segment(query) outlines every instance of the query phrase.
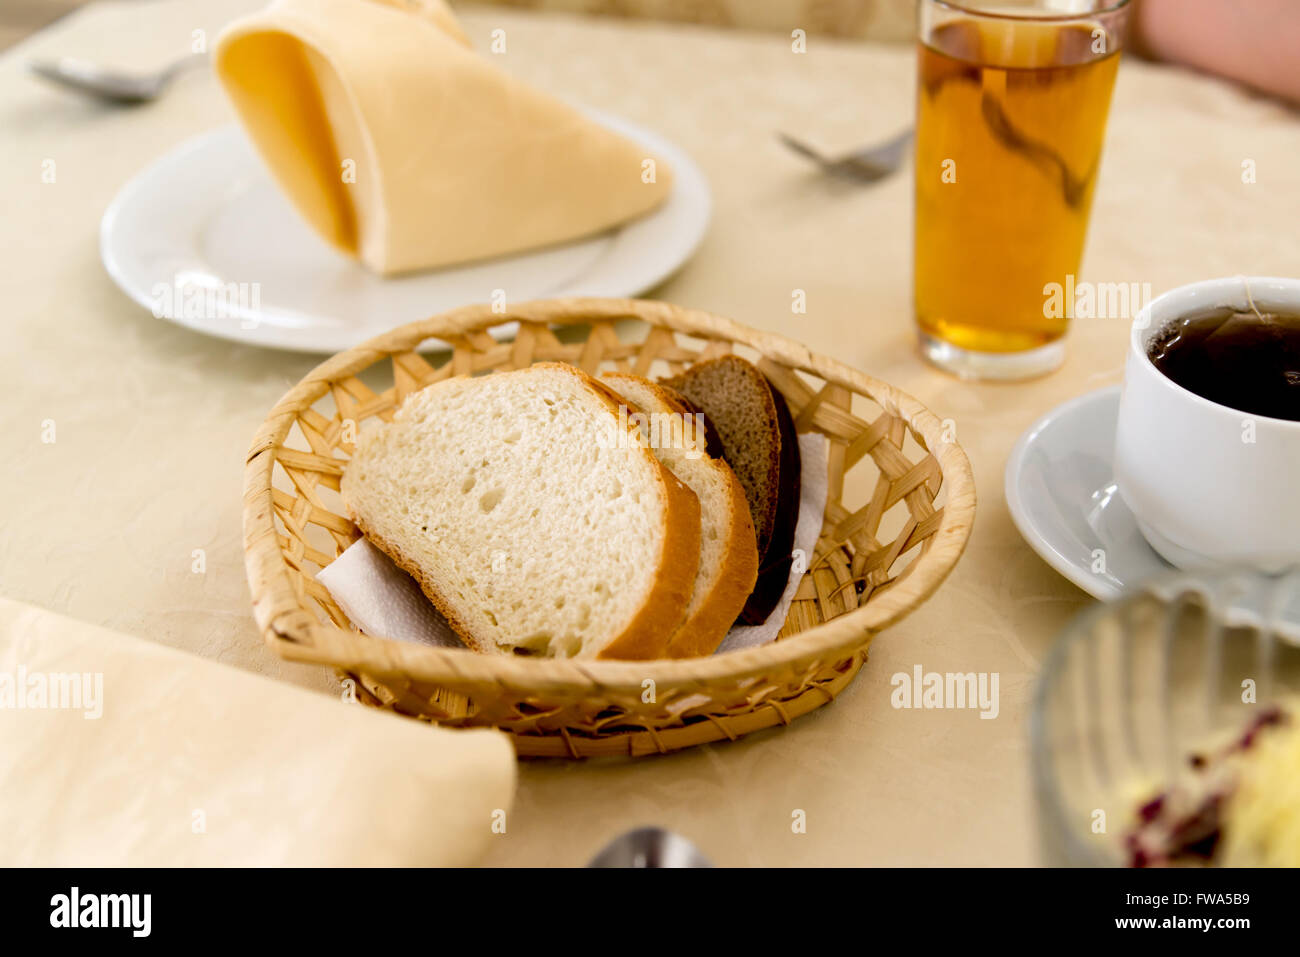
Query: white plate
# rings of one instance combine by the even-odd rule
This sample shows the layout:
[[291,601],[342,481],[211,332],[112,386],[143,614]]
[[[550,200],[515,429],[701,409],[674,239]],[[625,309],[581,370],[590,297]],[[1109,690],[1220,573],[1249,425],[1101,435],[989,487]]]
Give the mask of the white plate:
[[[1131,511],[1118,493],[1114,482],[1113,456],[1120,392],[1117,386],[1080,396],[1047,413],[1023,434],[1012,451],[1005,472],[1005,496],[1014,523],[1033,550],[1062,575],[1095,598],[1108,600],[1172,569],[1146,542]],[[1270,590],[1267,579],[1244,576],[1241,591],[1227,611],[1229,622],[1256,625],[1266,617],[1281,621],[1280,634],[1294,642],[1300,641],[1300,578],[1297,574],[1281,609],[1272,607],[1280,590]],[[1207,570],[1207,582],[1235,572]]]
[[195,287],[224,291],[229,283],[242,283],[241,296],[219,294],[204,308],[176,308],[164,317],[202,333],[261,346],[312,352],[339,352],[394,326],[471,303],[491,301],[499,288],[510,301],[569,296],[635,297],[666,279],[690,257],[705,233],[710,215],[710,190],[702,172],[682,149],[648,131],[611,116],[592,112],[593,118],[667,160],[675,173],[674,187],[666,202],[649,215],[587,240],[489,261],[384,280],[330,247],[300,219],[238,127],[220,128],[186,142],[145,169],[123,187],[105,213],[101,225],[101,257],[110,276],[131,298],[157,315],[162,289],[170,290],[173,303],[200,302],[187,291]]

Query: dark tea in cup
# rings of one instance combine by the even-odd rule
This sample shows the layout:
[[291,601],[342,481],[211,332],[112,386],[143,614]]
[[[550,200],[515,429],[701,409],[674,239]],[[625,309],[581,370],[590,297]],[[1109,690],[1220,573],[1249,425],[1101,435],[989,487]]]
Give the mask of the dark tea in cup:
[[1148,355],[1157,369],[1174,382],[1201,397],[1245,413],[1300,422],[1300,313],[1241,311],[1224,308],[1175,319],[1157,333],[1148,346]]

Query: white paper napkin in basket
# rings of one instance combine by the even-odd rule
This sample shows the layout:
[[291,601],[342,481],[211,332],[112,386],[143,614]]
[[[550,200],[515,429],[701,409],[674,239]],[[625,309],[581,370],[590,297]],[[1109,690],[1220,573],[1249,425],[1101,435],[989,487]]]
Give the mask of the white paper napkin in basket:
[[347,549],[316,576],[352,622],[366,634],[384,636],[399,640],[442,647],[465,647],[442,615],[423,593],[414,579],[363,537]]
[[[441,647],[464,647],[452,628],[422,592],[415,580],[364,538],[354,543],[316,576],[355,625],[364,633]],[[817,432],[798,435],[801,458],[801,496],[794,540],[794,551],[806,557],[802,563],[796,561],[785,590],[775,610],[762,625],[733,627],[717,650],[727,651],[756,646],[774,640],[785,620],[804,567],[810,562],[821,527],[827,496],[827,438]]]

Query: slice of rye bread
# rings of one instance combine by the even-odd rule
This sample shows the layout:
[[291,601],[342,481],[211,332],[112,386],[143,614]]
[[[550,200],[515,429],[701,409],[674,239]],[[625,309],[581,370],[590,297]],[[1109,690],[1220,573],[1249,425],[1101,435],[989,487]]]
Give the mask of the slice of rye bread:
[[516,653],[548,656],[646,659],[666,656],[668,638],[686,614],[700,553],[699,503],[694,493],[640,444],[635,425],[624,422],[625,434],[619,437],[618,398],[577,367],[544,362],[525,369],[439,382],[409,396],[390,423],[362,433],[341,480],[342,496],[355,522],[373,543],[410,574],[471,648],[486,653]]
[[704,451],[713,459],[724,459],[724,452],[719,434],[716,428],[703,410],[683,394],[663,383],[652,383],[664,392],[675,403],[689,414],[701,417],[699,421],[703,421],[703,428],[705,443]]
[[758,555],[752,519],[743,487],[726,462],[707,456],[694,425],[693,413],[669,390],[639,376],[608,372],[601,378],[625,399],[630,413],[640,411],[640,427],[656,457],[693,490],[701,504],[701,539],[699,567],[684,621],[669,640],[668,653],[671,657],[689,657],[713,654],[742,610],[757,581]]
[[707,415],[716,428],[727,460],[744,488],[754,522],[760,559],[757,584],[738,620],[746,625],[764,622],[778,604],[789,578],[800,494],[800,457],[793,421],[784,398],[752,363],[732,354],[699,363],[663,383],[684,395]]

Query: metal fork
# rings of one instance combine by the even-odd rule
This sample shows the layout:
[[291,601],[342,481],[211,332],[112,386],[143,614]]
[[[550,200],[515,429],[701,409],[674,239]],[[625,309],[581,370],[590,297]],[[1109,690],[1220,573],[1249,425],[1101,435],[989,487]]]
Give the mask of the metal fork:
[[[1085,199],[1094,180],[1100,160],[1100,153],[1094,156],[1092,164],[1082,176],[1075,175],[1070,166],[1054,148],[1023,133],[1008,117],[1000,100],[986,92],[981,99],[981,113],[993,136],[1010,150],[1024,156],[1053,178],[1059,180],[1066,203],[1077,207]],[[816,162],[826,173],[869,183],[886,177],[898,168],[915,131],[909,129],[880,144],[869,146],[837,159],[826,157],[808,145],[784,133],[778,134],[782,142],[793,151]]]
[[900,167],[915,132],[910,128],[899,133],[887,141],[860,149],[839,158],[829,158],[807,144],[785,133],[779,133],[778,138],[791,150],[817,163],[825,173],[864,182],[874,182],[884,178],[896,171]]

